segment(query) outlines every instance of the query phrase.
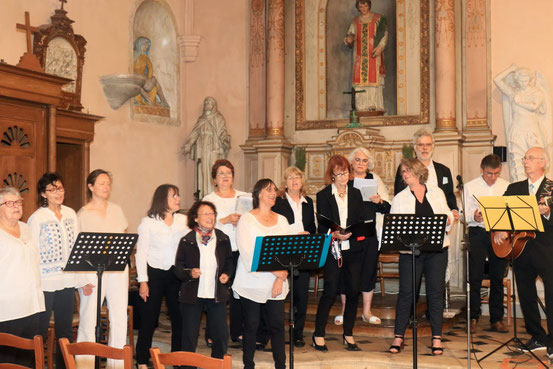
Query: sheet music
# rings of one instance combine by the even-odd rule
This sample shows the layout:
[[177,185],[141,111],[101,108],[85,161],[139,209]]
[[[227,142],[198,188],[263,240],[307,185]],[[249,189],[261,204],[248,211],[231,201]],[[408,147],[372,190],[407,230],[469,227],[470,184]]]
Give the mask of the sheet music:
[[377,194],[378,186],[378,182],[376,179],[354,178],[354,182],[353,184],[355,188],[359,189],[362,195],[364,201],[370,201],[370,197]]
[[253,198],[249,195],[243,195],[237,197],[236,206],[235,212],[239,214],[244,214],[252,210],[253,208]]

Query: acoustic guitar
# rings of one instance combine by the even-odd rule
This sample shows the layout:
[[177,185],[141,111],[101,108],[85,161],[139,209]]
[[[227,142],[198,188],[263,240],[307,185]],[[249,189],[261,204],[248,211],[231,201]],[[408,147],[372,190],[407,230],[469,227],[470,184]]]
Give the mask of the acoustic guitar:
[[496,256],[500,258],[506,258],[511,259],[511,253],[513,259],[518,258],[523,251],[528,241],[535,238],[536,236],[535,232],[531,231],[508,232],[507,238],[503,242],[499,244],[495,243],[494,238],[495,234],[499,232],[492,231],[490,235],[491,235],[491,241],[493,250]]

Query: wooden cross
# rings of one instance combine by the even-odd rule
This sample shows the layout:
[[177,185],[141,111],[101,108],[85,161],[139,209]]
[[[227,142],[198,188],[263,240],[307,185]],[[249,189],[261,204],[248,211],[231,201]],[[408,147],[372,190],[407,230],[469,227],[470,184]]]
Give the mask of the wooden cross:
[[63,5],[64,7],[64,3],[67,3],[67,0],[59,0],[61,4],[61,10],[64,10]]
[[25,30],[26,34],[27,42],[27,53],[32,53],[31,38],[31,34],[34,33],[38,33],[40,32],[39,28],[31,26],[30,23],[30,15],[28,11],[25,11],[25,24],[21,24],[17,23],[16,25],[17,29]]
[[355,88],[353,86],[350,91],[346,91],[342,93],[345,94],[351,94],[351,111],[356,111],[356,102],[355,97],[357,93],[364,93],[367,91],[363,90],[355,90]]

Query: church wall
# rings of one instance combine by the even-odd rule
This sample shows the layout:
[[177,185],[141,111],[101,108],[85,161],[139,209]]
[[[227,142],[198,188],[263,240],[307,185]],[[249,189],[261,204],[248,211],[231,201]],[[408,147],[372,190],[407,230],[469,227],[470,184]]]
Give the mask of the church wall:
[[[193,1],[193,18],[184,17],[185,5],[182,0],[169,0],[164,3],[173,11],[178,37],[185,31],[185,19],[193,19],[192,34],[201,36],[197,61],[188,63],[180,62],[181,84],[179,126],[132,121],[128,102],[116,111],[108,107],[98,77],[109,74],[125,74],[130,72],[132,13],[141,2],[129,0],[81,0],[67,2],[64,7],[68,12],[68,17],[74,20],[74,31],[87,39],[82,90],[83,111],[106,117],[96,125],[96,135],[90,149],[90,169],[102,168],[111,171],[114,178],[111,200],[121,205],[129,220],[129,231],[134,231],[148,208],[155,188],[162,183],[175,183],[181,190],[181,207],[186,208],[192,204],[193,180],[193,161],[179,157],[179,150],[201,113],[204,98],[211,95],[217,99],[219,110],[224,116],[232,139],[229,157],[237,169],[236,187],[242,190],[243,179],[239,173],[244,164],[242,151],[239,147],[247,138],[247,81],[248,9],[246,0],[223,2],[215,0]],[[3,34],[0,40],[0,57],[10,64],[16,64],[26,49],[25,34],[16,30],[15,23],[24,23],[24,11],[30,11],[31,25],[36,26],[49,23],[51,16],[60,3],[53,0],[3,0],[0,18]]]

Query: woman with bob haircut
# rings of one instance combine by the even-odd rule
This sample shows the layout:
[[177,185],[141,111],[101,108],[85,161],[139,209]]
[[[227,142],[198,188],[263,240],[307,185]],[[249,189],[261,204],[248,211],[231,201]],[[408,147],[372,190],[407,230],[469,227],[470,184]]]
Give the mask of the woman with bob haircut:
[[253,210],[243,215],[238,223],[237,232],[237,243],[240,254],[233,286],[233,290],[239,295],[244,315],[243,356],[244,369],[251,369],[255,368],[254,357],[256,346],[256,335],[262,314],[264,323],[269,334],[276,369],[285,369],[286,363],[284,332],[284,302],[288,291],[287,270],[268,272],[251,272],[255,244],[257,236],[284,235],[292,233],[287,219],[271,210],[275,203],[277,195],[277,188],[271,179],[261,179],[256,182],[253,191]]
[[[448,218],[446,231],[450,230],[454,217],[449,208],[443,191],[437,186],[425,185],[428,178],[428,170],[423,163],[416,159],[405,159],[401,159],[401,176],[407,187],[396,195],[392,202],[390,214],[413,214],[419,216],[431,216],[437,214],[446,214]],[[421,276],[425,275],[426,291],[426,298],[428,306],[428,316],[432,330],[431,351],[432,355],[442,355],[444,350],[441,342],[444,301],[445,275],[448,257],[447,249],[450,243],[446,232],[443,247],[440,252],[429,252],[421,251],[419,255],[415,256],[416,270],[416,290],[420,291]],[[389,351],[392,355],[401,352],[404,345],[404,333],[407,327],[412,309],[412,256],[410,251],[400,252],[399,263],[399,291],[396,308],[395,326],[394,330],[395,336]]]
[[[344,234],[337,230],[332,233],[332,244],[329,250],[324,268],[324,289],[318,305],[316,317],[316,325],[313,337],[313,347],[317,350],[325,352],[328,350],[324,340],[329,313],[334,303],[338,288],[340,274],[343,274],[346,300],[343,329],[343,342],[347,350],[354,351],[360,350],[353,337],[353,328],[356,316],[358,300],[361,284],[361,271],[363,254],[368,244],[367,237],[361,236],[351,239],[351,233]],[[352,171],[349,161],[343,155],[333,155],[329,160],[325,174],[326,187],[317,194],[317,213],[343,228],[363,222],[368,219],[368,213],[360,191],[350,182]],[[318,232],[323,233],[330,232],[330,226],[327,221],[319,219]]]
[[196,352],[198,335],[203,311],[207,312],[207,324],[212,338],[211,357],[222,359],[226,353],[228,340],[226,314],[226,303],[228,299],[228,282],[234,271],[232,253],[229,237],[223,232],[215,228],[217,211],[212,203],[205,201],[197,201],[188,212],[188,227],[192,230],[181,239],[178,247],[174,272],[181,282],[179,298],[183,325],[182,351]]
[[154,331],[159,317],[162,300],[165,296],[171,322],[171,351],[180,351],[182,342],[182,320],[178,300],[180,282],[174,273],[175,258],[180,239],[191,230],[187,227],[187,216],[177,213],[180,209],[180,199],[178,187],[170,184],[162,184],[155,190],[150,208],[138,227],[139,236],[135,258],[139,285],[139,294],[142,300],[139,305],[141,322],[136,347],[136,359],[139,369],[146,369],[150,356],[149,350],[151,346]]

